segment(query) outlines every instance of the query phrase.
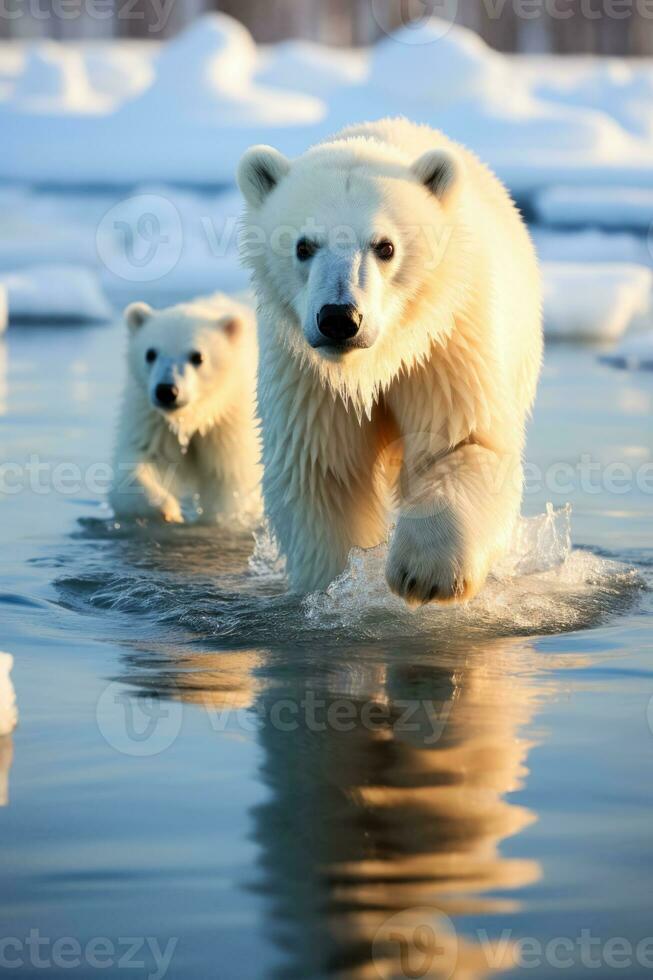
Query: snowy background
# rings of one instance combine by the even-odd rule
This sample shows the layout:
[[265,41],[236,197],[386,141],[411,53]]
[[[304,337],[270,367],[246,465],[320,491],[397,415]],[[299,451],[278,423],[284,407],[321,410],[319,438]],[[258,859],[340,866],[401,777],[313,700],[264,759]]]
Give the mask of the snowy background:
[[0,42],[0,293],[0,323],[6,305],[9,321],[111,319],[125,302],[140,298],[161,305],[218,289],[237,291],[248,285],[237,259],[237,225],[241,204],[232,179],[239,156],[250,143],[269,142],[291,156],[348,123],[398,113],[439,128],[474,149],[506,182],[529,221],[544,268],[547,336],[617,341],[629,331],[623,363],[653,362],[650,338],[653,243],[653,61],[642,59],[503,54],[490,48],[472,31],[433,17],[384,35],[369,48],[331,48],[303,40],[258,46],[244,26],[225,14],[206,14],[169,41],[110,40],[62,43],[50,40]]

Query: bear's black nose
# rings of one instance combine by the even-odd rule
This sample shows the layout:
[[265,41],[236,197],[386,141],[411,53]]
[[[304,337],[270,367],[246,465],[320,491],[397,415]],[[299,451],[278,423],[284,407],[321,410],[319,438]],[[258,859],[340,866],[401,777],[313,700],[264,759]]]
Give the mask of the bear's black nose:
[[362,320],[362,314],[351,304],[327,304],[320,309],[317,318],[317,323],[320,333],[329,341],[335,344],[343,344],[354,337],[359,331]]
[[155,393],[156,398],[159,404],[164,407],[170,407],[174,405],[178,395],[178,388],[172,384],[161,383],[156,386]]

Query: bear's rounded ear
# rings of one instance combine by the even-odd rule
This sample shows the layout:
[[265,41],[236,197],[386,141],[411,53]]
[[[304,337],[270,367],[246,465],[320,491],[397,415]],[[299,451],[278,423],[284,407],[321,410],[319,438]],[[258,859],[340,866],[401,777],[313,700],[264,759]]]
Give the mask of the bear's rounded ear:
[[272,147],[264,145],[250,147],[244,154],[239,163],[236,176],[239,187],[248,204],[253,207],[259,207],[270,193],[290,170],[290,161],[282,154]]
[[151,306],[144,302],[134,302],[127,306],[124,312],[125,321],[129,329],[133,331],[141,327],[154,312]]
[[441,201],[447,201],[460,179],[460,163],[452,154],[445,150],[438,149],[425,152],[412,166],[412,171],[420,182]]

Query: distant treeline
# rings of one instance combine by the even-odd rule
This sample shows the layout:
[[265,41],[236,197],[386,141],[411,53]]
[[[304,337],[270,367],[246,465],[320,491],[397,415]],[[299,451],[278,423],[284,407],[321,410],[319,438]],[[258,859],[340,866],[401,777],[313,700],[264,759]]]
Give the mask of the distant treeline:
[[435,16],[473,28],[493,47],[503,51],[653,55],[653,0],[0,0],[0,37],[53,37],[62,39],[99,38],[115,36],[159,39],[172,36],[205,10],[220,9],[242,21],[260,43],[297,37],[344,46],[368,44],[401,25],[417,24]]

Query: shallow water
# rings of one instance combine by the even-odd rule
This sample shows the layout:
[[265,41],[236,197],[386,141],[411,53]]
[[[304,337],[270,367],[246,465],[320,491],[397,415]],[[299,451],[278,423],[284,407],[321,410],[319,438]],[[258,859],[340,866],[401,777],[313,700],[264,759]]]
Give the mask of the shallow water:
[[253,559],[251,534],[194,528],[117,527],[102,502],[102,463],[108,458],[120,373],[120,329],[11,329],[0,354],[0,443],[7,468],[1,505],[0,648],[12,653],[20,725],[0,743],[0,917],[5,963],[21,963],[20,975],[64,974],[122,976],[135,960],[137,976],[248,978],[560,976],[648,976],[653,968],[652,825],[653,706],[653,541],[651,460],[653,375],[612,370],[587,349],[550,348],[529,440],[526,516],[513,552],[476,600],[464,607],[407,610],[383,586],[383,549],[353,555],[349,569],[326,593],[301,600],[285,596],[282,571],[262,534]]

